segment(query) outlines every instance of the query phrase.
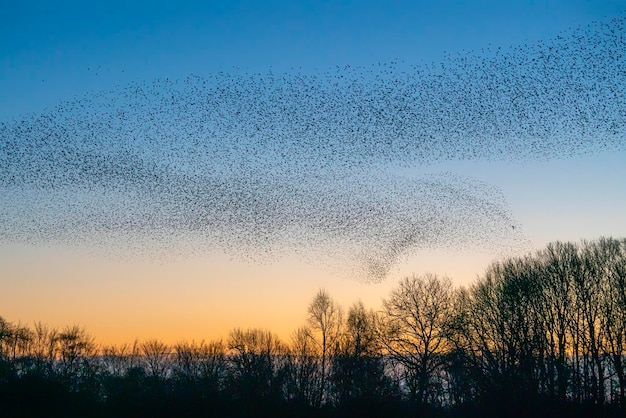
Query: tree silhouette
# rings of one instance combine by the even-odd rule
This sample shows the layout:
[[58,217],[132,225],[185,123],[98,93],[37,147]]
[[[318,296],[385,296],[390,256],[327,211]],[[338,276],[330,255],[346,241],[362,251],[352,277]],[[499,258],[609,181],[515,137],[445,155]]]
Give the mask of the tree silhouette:
[[313,338],[311,329],[306,326],[297,329],[293,334],[291,340],[291,346],[289,382],[288,388],[290,396],[296,403],[311,406],[318,405],[319,398],[318,394],[320,386],[321,377],[320,360],[319,362],[320,352],[319,347]]
[[378,328],[381,342],[389,354],[390,358],[400,366],[403,379],[409,390],[410,398],[420,404],[426,404],[430,396],[434,397],[440,388],[439,371],[444,363],[445,354],[451,350],[451,320],[453,297],[452,284],[448,278],[440,278],[436,275],[414,276],[401,279],[399,286],[391,292],[390,297],[384,300]]
[[145,364],[145,368],[147,375],[155,380],[161,380],[167,378],[171,368],[172,360],[169,346],[156,339],[152,339],[139,344],[140,351]]
[[390,377],[385,374],[385,366],[382,348],[376,332],[376,314],[372,311],[367,311],[360,300],[349,308],[346,323],[335,354],[332,363],[331,379],[333,384],[334,400],[336,404],[347,406],[352,409],[359,407],[364,408],[370,408],[385,398],[392,398],[396,393]]
[[626,363],[624,357],[626,350],[626,238],[620,241],[613,239],[600,239],[596,244],[596,260],[606,276],[607,283],[602,306],[602,326],[606,340],[604,347],[606,352],[609,357],[618,380],[618,402],[622,405],[626,405]]
[[230,332],[228,340],[228,347],[231,351],[230,361],[232,369],[230,374],[232,388],[236,397],[241,397],[244,402],[252,403],[271,400],[282,396],[284,377],[283,360],[288,350],[279,339],[269,331],[258,329],[250,329],[246,330],[236,329]]
[[320,368],[320,380],[318,392],[317,406],[321,406],[326,400],[328,390],[327,385],[329,359],[338,342],[341,333],[342,317],[342,312],[340,307],[329,295],[325,290],[319,290],[317,294],[311,303],[308,308],[308,323],[312,331],[319,348],[321,357]]
[[306,308],[307,322],[293,333],[288,345],[266,329],[232,329],[226,341],[180,342],[170,347],[157,339],[120,346],[98,346],[85,329],[72,325],[59,330],[37,322],[31,327],[0,318],[0,417],[49,416],[53,417],[280,416],[343,416],[397,417],[413,415],[447,417],[484,416],[550,417],[623,416],[626,405],[626,239],[603,238],[576,244],[555,242],[530,255],[496,261],[470,286],[453,289],[450,280],[432,275],[405,277],[384,300],[380,312],[367,309],[361,301],[351,305],[344,319],[341,307],[322,289]]
[[573,276],[579,273],[580,266],[576,247],[571,243],[556,242],[550,244],[537,254],[542,267],[541,273],[543,312],[545,316],[545,325],[547,349],[546,380],[546,388],[548,396],[561,402],[566,400],[569,381],[572,373],[569,367],[569,357],[572,351],[573,336],[571,332],[570,316],[574,309]]

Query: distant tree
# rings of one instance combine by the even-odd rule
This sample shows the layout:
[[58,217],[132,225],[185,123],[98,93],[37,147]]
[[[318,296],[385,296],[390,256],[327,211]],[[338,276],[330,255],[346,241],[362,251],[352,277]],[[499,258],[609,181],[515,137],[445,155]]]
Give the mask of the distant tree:
[[71,391],[77,391],[83,389],[91,389],[83,386],[96,382],[97,364],[94,359],[96,352],[96,345],[93,337],[88,334],[85,329],[77,326],[68,326],[60,332],[55,339],[57,348],[58,364],[60,375]]
[[140,344],[139,346],[141,355],[144,362],[144,366],[148,377],[158,380],[163,380],[168,376],[172,363],[172,358],[170,352],[170,348],[167,344],[155,339],[150,339]]
[[381,402],[390,397],[393,391],[391,381],[385,373],[385,365],[380,343],[377,337],[375,325],[376,320],[374,311],[367,311],[360,300],[349,308],[345,326],[332,362],[332,372],[331,377],[333,390],[337,404],[352,405],[370,405]]
[[11,342],[13,338],[14,325],[0,317],[0,359],[9,360],[11,356]]
[[0,383],[6,382],[13,373],[13,365],[10,360],[11,358],[10,353],[11,341],[13,337],[13,325],[0,316]]
[[41,322],[35,322],[30,349],[30,354],[31,360],[29,373],[42,377],[52,377],[54,370],[54,364],[57,353],[57,344],[59,335],[59,331],[55,328],[51,328]]
[[15,363],[19,357],[27,356],[29,353],[30,346],[33,339],[33,332],[28,327],[19,324],[10,326],[8,334],[5,337],[5,344],[11,361]]
[[226,366],[226,350],[225,346],[221,340],[217,341],[194,343],[180,342],[174,346],[175,355],[174,366],[174,374],[175,378],[184,383],[200,387],[204,390],[215,395],[221,388]]
[[573,372],[569,366],[574,338],[571,332],[571,318],[575,309],[574,302],[574,277],[580,274],[581,265],[576,246],[571,243],[556,242],[548,244],[546,248],[538,252],[537,257],[541,265],[542,309],[545,319],[544,323],[546,335],[546,391],[549,396],[563,402],[567,399],[568,389]]
[[601,404],[605,402],[607,393],[614,399],[614,391],[612,387],[606,387],[613,373],[617,378],[617,385],[619,389],[618,399],[623,402],[624,396],[624,358],[626,351],[626,251],[625,242],[609,238],[602,238],[596,241],[584,243],[582,256],[587,276],[593,276],[592,283],[595,287],[591,302],[599,304],[599,309],[583,305],[585,310],[598,317],[587,316],[587,336],[593,364],[595,369],[592,378],[593,399],[595,403]]
[[605,266],[605,273],[607,277],[607,285],[603,304],[602,325],[606,339],[605,350],[612,364],[618,383],[618,402],[626,408],[626,276],[626,239],[619,240],[611,239],[601,239],[597,245],[599,262]]
[[320,370],[320,351],[318,346],[312,335],[311,329],[305,326],[296,329],[291,338],[291,350],[289,360],[289,374],[288,397],[297,403],[309,406],[316,406],[319,398],[318,393],[320,386],[321,375]]
[[127,344],[123,344],[119,346],[111,345],[101,347],[101,359],[104,369],[109,375],[121,377],[127,375],[132,368],[139,366],[139,357],[140,355],[139,342],[135,341],[132,345]]
[[273,334],[269,331],[258,329],[251,329],[245,330],[235,329],[230,332],[227,345],[231,352],[230,359],[232,367],[230,374],[231,386],[235,397],[241,396],[244,402],[253,402],[261,401],[266,402],[278,398],[282,399],[285,376],[284,359],[287,353],[287,347]]
[[328,378],[330,359],[333,351],[337,346],[341,334],[342,318],[342,312],[341,308],[330,296],[325,290],[319,290],[317,294],[311,303],[308,308],[308,323],[319,349],[321,357],[320,366],[320,380],[318,392],[317,406],[321,406],[326,401]]
[[479,396],[483,399],[498,399],[509,404],[523,399],[532,400],[539,392],[542,359],[545,352],[545,338],[544,317],[541,304],[542,292],[535,262],[528,258],[505,260],[491,265],[483,277],[470,287],[463,314],[465,318],[462,339],[466,342],[464,347],[473,368],[471,375],[475,378]]
[[452,348],[447,357],[446,366],[449,402],[453,405],[474,402],[480,390],[479,385],[481,381],[482,369],[479,364],[482,359],[475,354],[474,341],[471,329],[472,319],[472,292],[463,286],[454,291],[452,315],[450,319]]
[[605,338],[604,330],[601,324],[602,318],[602,306],[605,298],[606,282],[603,272],[605,265],[599,265],[595,252],[595,243],[583,241],[579,247],[579,258],[581,266],[579,273],[573,276],[574,310],[574,316],[570,321],[572,334],[574,334],[575,347],[574,351],[576,362],[575,369],[581,377],[576,395],[579,399],[590,402],[602,404],[605,400],[605,359],[603,355]]
[[206,417],[207,411],[213,411],[214,415],[221,416],[218,412],[224,408],[228,409],[229,398],[225,392],[228,372],[228,360],[225,343],[220,341],[180,342],[173,346],[174,351],[172,373],[169,379],[173,409],[169,414],[179,416],[195,416],[201,414]]
[[391,359],[399,365],[411,399],[421,404],[426,404],[430,395],[435,395],[439,390],[438,384],[439,372],[444,363],[445,356],[451,349],[451,324],[453,300],[452,284],[448,278],[441,278],[435,275],[414,276],[401,279],[399,286],[391,292],[390,296],[383,301],[383,307],[378,326],[380,340]]

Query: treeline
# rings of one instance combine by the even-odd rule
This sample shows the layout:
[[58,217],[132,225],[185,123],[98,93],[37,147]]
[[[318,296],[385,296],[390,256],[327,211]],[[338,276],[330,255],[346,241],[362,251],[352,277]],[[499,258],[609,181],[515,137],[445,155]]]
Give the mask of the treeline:
[[357,302],[345,311],[322,289],[307,307],[307,322],[285,342],[269,331],[258,329],[233,329],[225,341],[184,342],[170,346],[154,339],[121,346],[98,346],[85,330],[74,326],[60,330],[38,323],[31,327],[0,320],[0,416],[66,416],[137,417],[180,416],[201,417],[274,416],[383,417],[406,416],[459,417],[472,416],[572,416],[626,416],[626,240],[603,238],[593,242],[551,244],[535,254],[494,263],[472,286],[455,288],[449,279],[432,275],[407,277],[384,299],[380,311],[374,311]]

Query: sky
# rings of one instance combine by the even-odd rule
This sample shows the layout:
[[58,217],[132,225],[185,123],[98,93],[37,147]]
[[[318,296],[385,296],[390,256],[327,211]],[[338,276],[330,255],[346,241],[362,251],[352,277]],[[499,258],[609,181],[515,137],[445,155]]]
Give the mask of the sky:
[[[580,63],[580,51],[608,38],[603,28],[623,33],[624,1],[376,1],[88,2],[4,2],[0,8],[0,191],[0,315],[11,322],[83,326],[102,343],[119,343],[155,337],[166,342],[220,338],[236,327],[265,327],[285,338],[305,322],[307,305],[321,287],[346,308],[359,299],[375,310],[403,275],[431,273],[450,276],[456,285],[468,285],[499,257],[538,250],[549,242],[626,236],[626,157],[623,88],[624,57],[598,55]],[[188,107],[197,98],[215,98],[215,103],[198,110]],[[405,121],[409,107],[419,122]],[[533,58],[553,66],[533,67]]]

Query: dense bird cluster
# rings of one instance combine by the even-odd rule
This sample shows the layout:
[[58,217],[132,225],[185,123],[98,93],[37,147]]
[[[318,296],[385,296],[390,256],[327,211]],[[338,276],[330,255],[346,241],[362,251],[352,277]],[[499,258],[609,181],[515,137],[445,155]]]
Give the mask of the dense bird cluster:
[[59,104],[50,111],[0,123],[0,242],[56,243],[114,249],[132,253],[153,253],[155,249],[190,251],[224,251],[234,256],[264,259],[295,253],[318,262],[346,266],[355,276],[375,280],[384,278],[398,261],[421,248],[472,245],[510,252],[527,242],[507,209],[503,195],[478,180],[449,174],[401,176],[396,169],[421,168],[447,160],[532,161],[626,148],[626,75],[624,17],[583,27],[545,43],[450,56],[439,64],[411,66],[399,63],[381,63],[368,68],[340,67],[324,73],[250,74],[238,71],[133,84]]

